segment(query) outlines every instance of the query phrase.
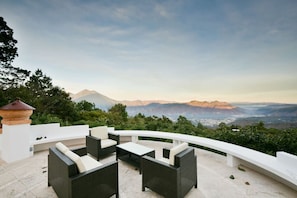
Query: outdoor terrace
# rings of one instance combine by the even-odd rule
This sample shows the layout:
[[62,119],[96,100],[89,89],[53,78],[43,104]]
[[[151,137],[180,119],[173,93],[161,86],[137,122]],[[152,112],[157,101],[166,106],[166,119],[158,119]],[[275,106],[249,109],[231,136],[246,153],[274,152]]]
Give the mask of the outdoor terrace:
[[[199,149],[194,149],[197,156],[198,185],[197,189],[193,188],[186,197],[203,197],[207,198],[226,197],[230,198],[247,197],[280,197],[293,198],[297,197],[297,191],[261,173],[242,165],[232,167],[227,165],[227,159],[225,156]],[[0,159],[0,197],[57,197],[52,188],[47,186],[47,160],[48,150],[34,152],[34,155],[26,159],[10,163],[6,163]],[[141,191],[141,176],[137,170],[132,166],[119,160],[119,193],[122,198],[142,197],[146,198],[151,197],[161,197],[148,189],[144,192]],[[173,145],[169,143],[139,140],[131,139],[138,142],[137,143],[156,149],[156,158],[161,156],[163,147],[169,147]],[[99,161],[103,163],[115,160],[115,153]],[[83,144],[78,145],[73,145],[72,148],[86,146]],[[232,174],[235,179],[229,179]]]

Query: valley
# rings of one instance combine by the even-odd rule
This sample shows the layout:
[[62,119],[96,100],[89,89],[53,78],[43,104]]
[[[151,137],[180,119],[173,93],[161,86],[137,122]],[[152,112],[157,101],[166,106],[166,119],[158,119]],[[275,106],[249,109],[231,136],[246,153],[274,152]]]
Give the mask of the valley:
[[266,127],[277,128],[288,128],[297,127],[297,104],[264,103],[230,103],[218,101],[192,101],[185,103],[180,103],[172,101],[147,100],[145,101],[138,100],[134,101],[126,101],[128,100],[118,101],[110,98],[94,91],[84,90],[76,94],[71,94],[72,100],[76,102],[82,101],[84,100],[89,102],[95,104],[95,107],[106,111],[114,105],[120,103],[126,106],[126,110],[129,116],[134,116],[140,113],[146,116],[155,116],[160,117],[165,116],[174,121],[176,121],[179,116],[183,116],[195,124],[201,123],[202,124],[209,127],[216,127],[219,123],[223,122],[230,125],[241,125],[239,126],[250,125],[262,121]]

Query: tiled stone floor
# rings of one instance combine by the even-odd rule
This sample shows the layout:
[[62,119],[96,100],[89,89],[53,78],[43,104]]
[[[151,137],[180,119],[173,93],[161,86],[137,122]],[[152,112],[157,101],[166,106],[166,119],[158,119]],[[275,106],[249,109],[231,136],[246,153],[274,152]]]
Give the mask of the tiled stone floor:
[[[186,198],[226,198],[268,198],[272,197],[277,198],[297,198],[297,191],[294,190],[274,180],[250,169],[246,167],[242,167],[245,171],[239,170],[237,167],[233,168],[227,166],[225,157],[204,150],[196,149],[198,170],[198,189],[193,188],[187,195]],[[33,197],[44,198],[57,197],[52,188],[47,186],[47,159],[48,151],[42,151],[27,159],[7,164],[0,159],[0,198],[21,197],[35,198]],[[141,191],[141,176],[137,170],[132,166],[119,160],[119,192],[121,198],[157,198],[162,197],[148,189],[144,192]],[[140,141],[139,143],[155,149],[157,158],[161,156],[163,147],[168,147],[167,143],[144,141]],[[100,161],[102,163],[115,160],[115,153]],[[230,175],[234,175],[235,179],[229,179]]]

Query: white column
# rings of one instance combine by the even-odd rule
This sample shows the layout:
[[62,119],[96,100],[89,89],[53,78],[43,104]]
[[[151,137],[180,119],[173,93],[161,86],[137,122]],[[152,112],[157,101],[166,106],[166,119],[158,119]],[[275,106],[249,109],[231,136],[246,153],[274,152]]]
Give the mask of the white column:
[[183,141],[177,140],[173,140],[173,146],[176,146],[183,143]]
[[136,142],[134,143],[138,142],[138,136],[132,136],[131,138],[132,142]]
[[31,156],[32,152],[32,149],[30,145],[30,124],[26,124],[10,125],[3,124],[2,139],[2,144],[1,148],[2,150],[1,154],[1,158],[8,163],[23,159]]
[[231,167],[235,167],[239,165],[240,165],[240,159],[236,157],[232,156],[234,155],[227,154],[227,165]]

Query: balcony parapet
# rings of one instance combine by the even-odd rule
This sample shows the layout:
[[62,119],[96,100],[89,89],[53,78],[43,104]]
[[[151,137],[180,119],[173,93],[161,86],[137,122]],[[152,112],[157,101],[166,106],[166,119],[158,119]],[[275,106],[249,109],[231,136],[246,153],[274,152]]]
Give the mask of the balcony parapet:
[[[240,146],[216,140],[201,137],[175,133],[143,130],[115,130],[111,126],[109,129],[109,133],[120,135],[122,141],[126,136],[130,140],[137,142],[140,137],[171,139],[174,145],[179,144],[183,142],[187,142],[191,144],[208,148],[222,152],[226,154],[226,161],[228,166],[235,167],[241,164],[265,174],[275,179],[296,190],[297,190],[297,156],[282,152],[278,152],[276,157],[247,148]],[[37,150],[44,150],[46,149],[55,142],[60,141],[68,141],[70,146],[79,143],[85,143],[85,136],[88,134],[89,126],[76,126],[62,127],[58,124],[48,124],[46,125],[36,125],[31,126],[31,145],[35,148],[40,148]],[[44,137],[40,140],[37,140],[38,137]]]
[[187,142],[196,145],[205,147],[219,151],[225,153],[227,157],[227,165],[233,167],[237,166],[241,164],[250,167],[271,177],[275,179],[296,190],[297,190],[297,156],[288,153],[282,152],[278,152],[276,157],[251,149],[229,143],[211,139],[207,138],[183,134],[174,133],[166,132],[146,131],[142,130],[117,130],[112,133],[122,136],[131,136],[132,141],[138,141],[138,137],[147,137],[167,139],[171,139],[174,145],[178,144],[182,142]]

